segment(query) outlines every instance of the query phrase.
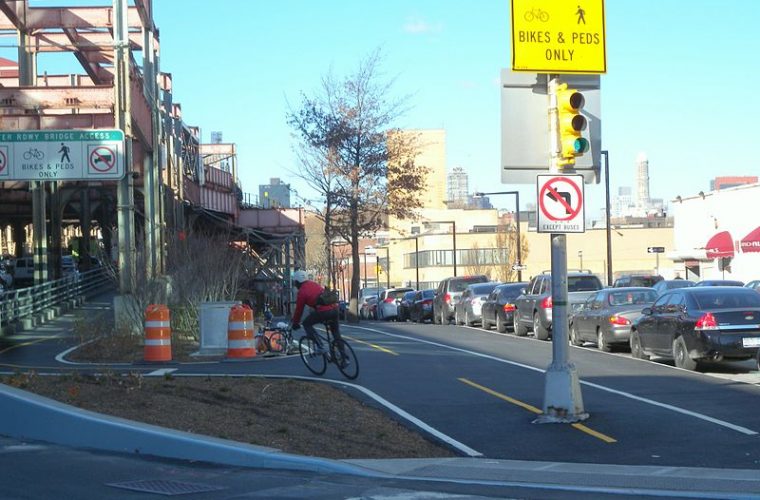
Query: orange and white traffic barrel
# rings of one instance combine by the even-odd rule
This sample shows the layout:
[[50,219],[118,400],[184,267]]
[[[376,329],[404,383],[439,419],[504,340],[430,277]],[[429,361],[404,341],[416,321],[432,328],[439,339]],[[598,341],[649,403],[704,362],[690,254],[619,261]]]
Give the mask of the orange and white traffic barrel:
[[145,313],[144,333],[145,337],[144,342],[144,360],[155,362],[172,361],[170,315],[168,307],[162,304],[151,304],[146,308]]
[[228,321],[228,345],[226,358],[231,359],[245,359],[254,357],[256,353],[254,338],[254,331],[253,312],[250,308],[239,305],[234,305],[230,311]]

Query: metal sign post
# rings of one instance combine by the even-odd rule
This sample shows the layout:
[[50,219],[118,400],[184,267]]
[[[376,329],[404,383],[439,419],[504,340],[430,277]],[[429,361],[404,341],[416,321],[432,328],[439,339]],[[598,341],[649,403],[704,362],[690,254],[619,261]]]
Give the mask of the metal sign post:
[[[567,267],[566,234],[555,232],[560,229],[552,229],[551,242],[552,308],[552,361],[546,370],[543,412],[534,422],[539,423],[568,423],[581,421],[587,419],[589,415],[584,410],[579,380],[575,366],[569,361]],[[550,131],[552,158],[551,173],[558,174],[567,172],[559,168],[560,152],[556,90],[559,80],[555,74],[549,81],[550,107]],[[573,212],[583,220],[582,198],[577,206],[572,204],[572,199],[563,201],[568,211]],[[547,193],[557,198],[561,198],[558,191]]]

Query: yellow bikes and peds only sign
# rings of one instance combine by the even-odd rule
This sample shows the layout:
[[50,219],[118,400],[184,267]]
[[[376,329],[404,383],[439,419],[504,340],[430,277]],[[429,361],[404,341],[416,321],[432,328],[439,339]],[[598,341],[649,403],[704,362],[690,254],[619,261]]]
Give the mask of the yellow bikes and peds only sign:
[[597,74],[606,73],[606,50],[604,8],[604,0],[511,0],[512,46],[512,70],[539,73],[578,74]]

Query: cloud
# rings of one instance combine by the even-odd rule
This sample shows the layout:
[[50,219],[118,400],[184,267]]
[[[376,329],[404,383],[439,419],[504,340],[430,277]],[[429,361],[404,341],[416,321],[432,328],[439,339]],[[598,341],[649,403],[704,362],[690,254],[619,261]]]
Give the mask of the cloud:
[[433,24],[423,19],[417,18],[408,18],[403,27],[404,31],[411,34],[419,34],[438,33],[443,30],[443,25],[440,23]]

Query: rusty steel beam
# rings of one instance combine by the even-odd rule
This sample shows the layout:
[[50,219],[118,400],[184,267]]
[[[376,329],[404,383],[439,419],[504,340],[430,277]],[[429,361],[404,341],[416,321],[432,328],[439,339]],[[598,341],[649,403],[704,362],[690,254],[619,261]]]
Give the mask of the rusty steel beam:
[[59,129],[95,129],[102,128],[111,129],[115,127],[113,112],[107,113],[90,113],[54,115],[0,114],[0,129],[5,130],[36,130]]
[[[61,87],[65,86],[72,87],[93,86],[92,81],[86,75],[78,74],[56,75],[43,74],[38,76],[37,87]],[[19,87],[19,82],[18,77],[0,77],[0,87]]]
[[114,105],[114,94],[112,85],[103,85],[88,87],[46,87],[0,88],[0,108],[34,110],[41,112],[48,110],[82,108],[103,109],[111,113]]
[[[22,26],[15,7],[11,10],[13,4],[23,3],[22,0],[0,0],[0,10],[3,14],[0,18],[0,30],[10,30],[19,29],[34,30],[56,28],[88,29],[97,28],[113,28],[113,7],[29,7],[26,14],[26,23]],[[142,21],[137,7],[128,7],[128,28],[135,28],[139,29],[143,27]],[[152,29],[153,25],[147,27]]]
[[[64,32],[36,32],[31,35],[36,52],[71,52],[75,51],[102,52],[103,57],[107,57],[113,62],[113,47],[114,43],[112,35],[108,31],[96,32],[90,32],[78,31],[72,28],[64,28]],[[143,37],[141,32],[133,32],[129,34],[130,42],[130,50],[141,52]]]
[[[78,60],[93,82],[97,85],[104,83],[100,77],[99,70],[101,67],[99,63],[90,60],[88,53],[78,49],[73,51],[74,56]],[[64,32],[66,36],[74,46],[78,45],[79,38],[76,30],[71,28],[64,28]]]
[[0,11],[7,19],[10,24],[10,29],[21,29],[22,25],[22,15],[20,14],[23,10],[26,0],[0,0]]
[[152,17],[152,0],[134,0],[135,6],[137,10],[143,26],[147,28],[152,32],[156,33],[156,29]]
[[233,143],[209,144],[205,143],[200,145],[199,151],[203,155],[235,155],[236,151],[235,144]]

